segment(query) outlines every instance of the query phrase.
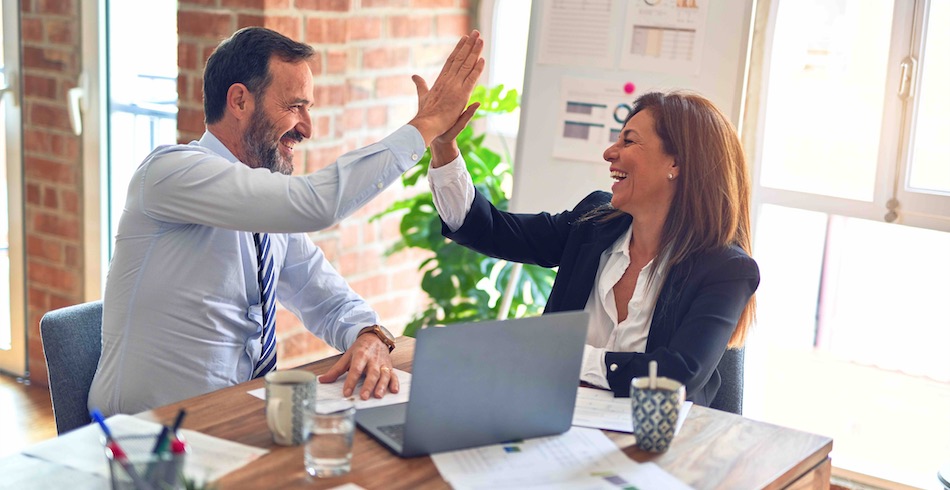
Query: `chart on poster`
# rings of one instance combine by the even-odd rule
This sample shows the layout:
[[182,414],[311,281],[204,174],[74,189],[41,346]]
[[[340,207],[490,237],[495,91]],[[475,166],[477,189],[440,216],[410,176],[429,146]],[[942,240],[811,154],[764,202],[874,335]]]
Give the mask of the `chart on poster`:
[[604,150],[615,140],[635,98],[652,90],[690,89],[709,98],[737,125],[739,121],[753,14],[753,0],[551,0],[532,2],[520,130],[514,164],[514,180],[511,209],[520,212],[557,212],[570,208],[594,189],[608,190],[611,183],[603,157]]

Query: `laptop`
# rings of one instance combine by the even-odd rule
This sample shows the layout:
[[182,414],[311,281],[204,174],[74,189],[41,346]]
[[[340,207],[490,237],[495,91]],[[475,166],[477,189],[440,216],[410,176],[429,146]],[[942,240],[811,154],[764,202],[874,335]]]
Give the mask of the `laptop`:
[[419,330],[416,340],[409,399],[407,403],[362,409],[356,412],[357,425],[400,457],[409,457],[562,433],[569,429],[572,420],[588,323],[588,313],[581,311],[548,314],[536,317],[460,324]]

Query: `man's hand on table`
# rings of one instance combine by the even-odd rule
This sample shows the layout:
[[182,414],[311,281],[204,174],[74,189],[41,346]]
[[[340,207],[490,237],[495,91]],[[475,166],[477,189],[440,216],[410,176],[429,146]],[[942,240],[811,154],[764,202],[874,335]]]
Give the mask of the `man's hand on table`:
[[387,393],[387,387],[390,392],[395,393],[399,392],[399,382],[392,370],[392,360],[387,346],[375,335],[360,335],[347,351],[342,356],[326,373],[318,378],[321,383],[333,383],[339,376],[348,371],[344,384],[343,392],[344,396],[351,396],[360,378],[366,375],[359,397],[365,401],[371,397],[381,398]]

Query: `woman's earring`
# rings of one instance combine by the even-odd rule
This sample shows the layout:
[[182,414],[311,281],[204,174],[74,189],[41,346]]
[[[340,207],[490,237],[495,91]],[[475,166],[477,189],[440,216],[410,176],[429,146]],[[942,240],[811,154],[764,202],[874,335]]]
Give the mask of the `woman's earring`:
[[674,181],[674,175],[671,173],[669,173],[668,176],[668,180],[672,181],[673,179]]

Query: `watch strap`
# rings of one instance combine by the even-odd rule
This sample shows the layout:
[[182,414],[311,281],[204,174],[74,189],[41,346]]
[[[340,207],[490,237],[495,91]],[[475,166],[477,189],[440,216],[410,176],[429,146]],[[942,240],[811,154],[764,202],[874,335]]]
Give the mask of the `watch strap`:
[[395,347],[395,344],[391,334],[383,327],[377,324],[361,329],[357,335],[357,337],[367,333],[371,333],[377,336],[388,348],[389,352],[393,351]]

